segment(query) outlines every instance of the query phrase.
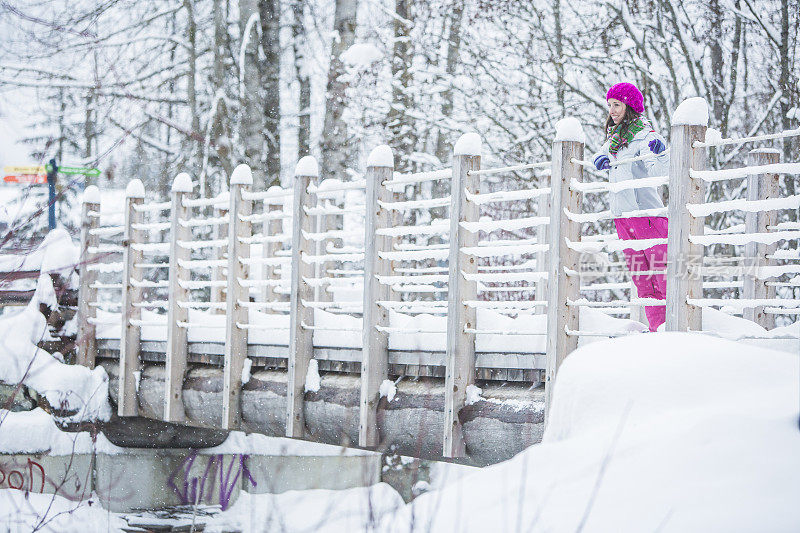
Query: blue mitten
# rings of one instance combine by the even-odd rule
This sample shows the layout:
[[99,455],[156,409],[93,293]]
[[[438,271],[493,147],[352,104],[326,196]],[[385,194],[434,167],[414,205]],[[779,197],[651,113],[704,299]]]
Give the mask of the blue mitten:
[[610,169],[610,160],[608,156],[603,153],[595,158],[594,163],[597,170],[601,170]]
[[659,139],[655,139],[650,141],[648,145],[651,151],[655,154],[659,154],[663,152],[666,148],[663,142]]

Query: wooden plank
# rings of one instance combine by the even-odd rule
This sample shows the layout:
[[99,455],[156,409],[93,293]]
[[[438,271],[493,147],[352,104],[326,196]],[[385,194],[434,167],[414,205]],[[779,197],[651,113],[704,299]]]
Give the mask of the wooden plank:
[[390,275],[391,271],[390,261],[379,258],[379,253],[391,251],[392,237],[376,235],[377,230],[390,227],[391,215],[388,209],[381,207],[380,202],[391,201],[391,192],[382,185],[382,181],[392,179],[394,168],[385,164],[393,160],[391,147],[384,145],[375,148],[369,156],[366,179],[365,253],[364,268],[363,317],[363,336],[361,366],[361,379],[359,429],[359,447],[377,447],[380,443],[380,436],[377,422],[378,417],[379,391],[382,382],[388,378],[388,334],[378,330],[377,326],[389,326],[389,310],[376,303],[390,299],[389,285],[379,283],[378,276]]
[[[551,195],[543,195],[538,198],[537,203],[537,216],[551,216]],[[546,300],[548,296],[548,286],[547,279],[542,278],[535,282],[534,298],[538,300]],[[548,267],[548,263],[549,255],[547,251],[543,251],[536,254],[536,263],[538,271],[546,271]],[[549,241],[549,230],[548,226],[537,226],[536,231],[537,244],[547,244]],[[550,186],[551,181],[550,176],[540,176],[538,182],[538,188],[544,188]]]
[[476,258],[463,253],[461,248],[478,246],[478,234],[462,229],[461,222],[478,222],[479,206],[467,199],[466,192],[478,195],[480,179],[477,175],[469,175],[469,171],[480,169],[480,139],[473,133],[463,135],[456,144],[454,151],[452,184],[451,184],[449,277],[445,388],[443,455],[447,457],[465,457],[466,453],[462,427],[458,416],[466,401],[466,388],[475,382],[475,335],[464,330],[476,328],[476,309],[468,307],[463,302],[477,299],[477,282],[466,280],[464,274],[473,274],[478,272]]
[[290,339],[287,384],[287,400],[286,433],[287,437],[301,437],[305,434],[304,405],[304,386],[310,360],[313,356],[313,332],[303,325],[313,325],[313,308],[303,306],[303,300],[308,301],[314,299],[314,290],[302,279],[314,276],[314,267],[302,261],[302,256],[311,254],[313,243],[304,237],[303,232],[309,233],[312,229],[312,219],[305,212],[304,207],[310,207],[316,203],[314,196],[308,193],[308,187],[312,180],[319,176],[316,160],[309,155],[299,160],[295,174],[293,216],[290,312]]
[[[748,271],[744,278],[743,299],[754,299],[775,298],[777,288],[766,285],[766,280],[760,279],[755,276],[757,268],[777,263],[765,257],[777,250],[777,244],[767,245],[756,243],[748,243],[745,247],[745,254],[748,259]],[[747,200],[760,200],[771,199],[780,197],[780,183],[778,174],[756,174],[747,176]],[[778,218],[778,211],[767,211],[763,212],[745,214],[745,233],[751,233],[755,232],[764,233],[768,232],[768,227],[777,224]],[[747,166],[756,166],[780,163],[780,151],[773,149],[754,149],[749,152]],[[743,318],[754,321],[766,329],[772,329],[775,325],[775,315],[764,312],[764,306],[753,308],[747,308],[743,310]]]
[[705,170],[707,166],[707,155],[705,147],[695,148],[691,145],[696,141],[703,141],[707,127],[702,125],[673,125],[671,135],[671,148],[669,178],[669,192],[668,217],[669,221],[668,238],[666,322],[665,329],[669,331],[698,331],[702,329],[702,308],[687,305],[687,298],[703,298],[702,275],[697,275],[695,269],[702,266],[704,251],[704,246],[692,244],[689,240],[690,235],[702,235],[704,231],[704,217],[692,217],[685,206],[690,203],[703,203],[705,193],[705,185],[702,180],[690,178],[690,169]]
[[191,279],[189,270],[180,265],[180,261],[190,259],[191,251],[178,245],[178,241],[190,241],[192,236],[191,228],[182,226],[179,221],[190,219],[190,208],[183,206],[183,200],[192,190],[192,182],[188,174],[178,174],[173,183],[171,193],[171,221],[169,267],[169,297],[167,315],[167,339],[165,369],[165,386],[164,421],[181,422],[186,420],[182,395],[184,378],[187,365],[188,343],[188,329],[178,326],[179,322],[188,322],[188,310],[179,306],[178,302],[190,300],[190,291],[180,286],[180,281]]
[[[263,225],[263,234],[267,236],[275,236],[283,233],[283,219],[274,219],[265,222]],[[276,242],[267,242],[262,244],[262,257],[267,258],[273,258],[277,257],[277,252],[282,249],[282,243]],[[271,265],[262,265],[262,279],[267,280],[275,280],[280,278],[280,267]],[[271,285],[266,285],[263,290],[264,302],[275,302],[283,300],[275,290],[275,287]],[[264,211],[267,213],[274,213],[282,211],[283,204],[268,203],[270,200],[264,200]],[[269,313],[277,313],[272,309],[265,309],[264,312]]]
[[577,348],[578,337],[567,335],[566,329],[579,330],[579,308],[568,306],[566,301],[579,299],[580,276],[569,274],[579,272],[579,254],[567,247],[566,240],[576,242],[580,240],[580,224],[569,220],[565,214],[565,209],[575,213],[581,213],[581,194],[571,189],[569,184],[573,180],[582,181],[583,167],[571,161],[584,159],[584,144],[576,141],[555,141],[553,145],[551,183],[551,219],[549,237],[550,246],[549,259],[549,279],[547,337],[547,371],[545,383],[545,416],[549,413],[553,392],[558,370],[564,359]]
[[[211,302],[219,303],[226,302],[226,287],[211,287]],[[229,231],[229,224],[219,224],[214,229],[214,238],[218,239],[227,238]],[[219,266],[212,269],[212,280],[219,281],[225,281],[226,277],[225,273],[226,267]],[[213,206],[213,217],[218,218],[227,216],[228,212],[228,207],[220,206]],[[216,247],[215,252],[216,260],[221,260],[225,259],[227,249],[222,247]],[[227,312],[223,309],[215,309],[210,312],[217,314],[221,314]]]
[[249,301],[249,287],[243,287],[239,280],[249,279],[249,269],[240,259],[250,258],[249,245],[241,241],[252,236],[251,223],[241,219],[252,213],[252,201],[243,198],[243,191],[249,190],[253,182],[251,169],[247,165],[241,164],[234,169],[230,179],[230,204],[229,213],[227,302],[225,356],[223,374],[223,404],[222,427],[229,430],[241,428],[241,405],[242,371],[247,354],[248,332],[238,325],[249,323],[248,308],[239,303]]
[[141,332],[141,328],[131,324],[131,320],[141,320],[141,308],[133,305],[141,301],[142,290],[131,282],[142,280],[142,270],[135,265],[142,262],[143,255],[142,251],[133,249],[134,244],[144,243],[144,231],[132,229],[132,224],[143,224],[143,213],[135,210],[134,206],[142,205],[144,200],[144,188],[141,180],[135,179],[129,183],[126,192],[126,198],[123,261],[121,319],[122,323],[122,336],[119,371],[118,416],[136,416],[138,412],[136,374],[140,369],[140,360],[139,356]]
[[99,218],[89,216],[88,212],[100,212],[100,194],[97,187],[88,186],[84,193],[81,217],[81,234],[80,281],[78,301],[78,317],[76,363],[94,369],[97,353],[96,326],[89,321],[96,317],[96,308],[88,304],[97,301],[97,290],[91,287],[98,277],[97,271],[87,269],[89,265],[96,264],[99,258],[88,250],[98,247],[100,237],[91,233],[99,226]]

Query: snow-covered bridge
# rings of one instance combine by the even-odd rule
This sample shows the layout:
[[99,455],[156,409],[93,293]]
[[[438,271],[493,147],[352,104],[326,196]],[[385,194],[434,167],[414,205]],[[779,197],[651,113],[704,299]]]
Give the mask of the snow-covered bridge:
[[[403,454],[428,457],[462,457],[477,463],[497,462],[540,440],[551,390],[561,361],[581,343],[647,331],[640,318],[642,306],[667,305],[666,330],[719,335],[796,350],[800,333],[794,289],[800,286],[799,222],[778,220],[780,212],[800,208],[800,196],[780,197],[779,179],[800,173],[800,163],[780,163],[778,150],[752,149],[746,168],[707,169],[707,152],[714,147],[800,135],[800,130],[743,139],[722,139],[707,128],[706,103],[693,98],[680,106],[672,120],[670,175],[610,184],[585,161],[583,131],[574,118],[561,121],[550,160],[503,168],[481,168],[479,136],[466,133],[455,146],[452,168],[418,174],[395,174],[391,149],[383,145],[372,151],[364,179],[319,181],[317,163],[308,156],[298,164],[293,188],[252,191],[250,169],[240,165],[231,176],[229,192],[213,198],[195,198],[190,175],[177,175],[170,199],[148,204],[140,180],[129,183],[125,210],[112,213],[99,204],[99,191],[88,187],[84,197],[81,287],[79,302],[79,363],[104,366],[112,377],[119,416],[141,415],[166,421],[376,447],[393,445]],[[650,186],[669,187],[669,207],[624,216],[669,216],[667,301],[637,298],[621,255],[624,249],[664,244],[668,240],[622,241],[607,231],[613,216],[609,211],[584,212],[586,196]],[[531,171],[530,189],[496,190],[493,174]],[[706,184],[732,180],[743,183],[726,201],[706,201]],[[704,218],[722,212],[732,223],[710,230]],[[500,217],[500,205],[514,205],[517,217]]]

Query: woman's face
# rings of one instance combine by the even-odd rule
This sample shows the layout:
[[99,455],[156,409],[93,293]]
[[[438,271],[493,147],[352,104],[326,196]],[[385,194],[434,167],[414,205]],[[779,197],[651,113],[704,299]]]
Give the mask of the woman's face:
[[619,100],[612,98],[608,99],[609,114],[615,124],[619,124],[623,120],[627,107],[624,103]]

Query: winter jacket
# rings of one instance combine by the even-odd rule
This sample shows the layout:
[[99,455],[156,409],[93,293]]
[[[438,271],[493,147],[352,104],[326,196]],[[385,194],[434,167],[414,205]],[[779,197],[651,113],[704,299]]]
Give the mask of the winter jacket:
[[[592,158],[593,161],[597,156],[604,154],[608,156],[612,165],[609,171],[609,182],[614,183],[634,179],[659,176],[667,176],[669,169],[669,154],[662,154],[652,158],[614,166],[614,161],[652,154],[648,144],[655,139],[660,139],[666,145],[665,139],[655,132],[642,130],[637,133],[634,138],[614,155],[609,153],[609,142],[608,140]],[[631,211],[664,207],[659,190],[653,186],[648,188],[630,189],[615,193],[610,193],[610,208],[613,214],[618,216]]]

